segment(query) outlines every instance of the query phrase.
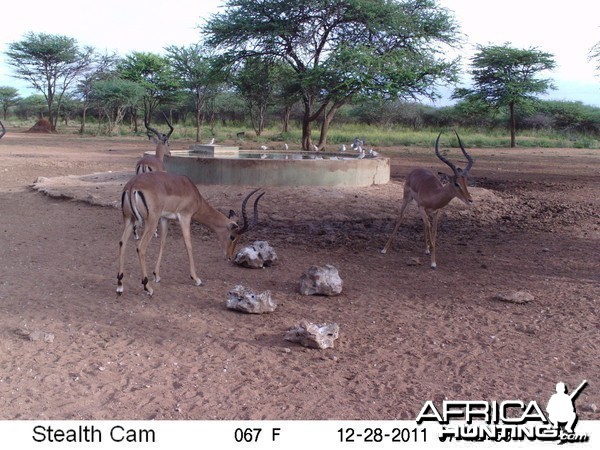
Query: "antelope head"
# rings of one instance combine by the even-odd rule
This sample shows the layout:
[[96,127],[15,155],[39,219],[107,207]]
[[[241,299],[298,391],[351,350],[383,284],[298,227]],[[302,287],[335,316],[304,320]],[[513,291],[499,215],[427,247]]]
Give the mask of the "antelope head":
[[149,139],[158,146],[159,145],[164,146],[165,152],[166,154],[170,154],[168,150],[168,142],[170,137],[174,130],[171,124],[166,115],[164,115],[166,121],[168,126],[169,126],[170,130],[168,134],[161,133],[156,130],[149,125],[148,119],[149,118],[145,117],[144,121],[146,129],[148,130],[147,135]]
[[241,210],[242,222],[241,228],[237,221],[237,214],[231,209],[228,216],[228,221],[225,232],[219,234],[219,239],[225,252],[226,259],[230,261],[233,259],[236,247],[242,235],[254,228],[258,222],[258,202],[266,192],[263,192],[255,198],[253,208],[253,216],[252,221],[249,221],[247,215],[246,207],[249,200],[261,188],[258,188],[249,193],[242,202]]
[[473,165],[474,161],[465,149],[457,132],[455,131],[462,152],[467,160],[467,164],[465,168],[456,167],[456,165],[442,155],[439,150],[439,140],[442,133],[439,134],[436,140],[435,147],[435,152],[438,158],[452,169],[453,175],[449,177],[450,179],[450,183],[455,193],[455,196],[468,205],[474,202],[468,190],[467,183],[469,173]]

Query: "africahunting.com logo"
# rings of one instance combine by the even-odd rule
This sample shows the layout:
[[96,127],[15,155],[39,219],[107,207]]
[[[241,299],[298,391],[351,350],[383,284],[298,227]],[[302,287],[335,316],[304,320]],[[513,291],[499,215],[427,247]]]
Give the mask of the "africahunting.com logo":
[[431,400],[425,403],[416,420],[418,425],[424,422],[436,422],[444,426],[439,436],[440,441],[513,441],[536,440],[566,442],[587,442],[590,437],[586,434],[576,434],[575,427],[578,418],[575,406],[576,399],[588,383],[585,379],[578,387],[569,394],[566,385],[561,382],[557,383],[556,390],[547,403],[545,414],[535,400],[526,404],[522,400],[490,401],[444,401],[439,410]]

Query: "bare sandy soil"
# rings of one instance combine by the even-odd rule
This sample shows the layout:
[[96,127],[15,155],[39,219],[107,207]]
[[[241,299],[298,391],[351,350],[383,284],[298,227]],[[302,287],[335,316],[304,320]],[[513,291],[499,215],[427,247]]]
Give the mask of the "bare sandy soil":
[[[475,160],[471,190],[477,204],[469,210],[455,199],[444,212],[438,237],[438,270],[431,270],[425,255],[421,221],[412,206],[390,253],[380,254],[398,210],[404,176],[417,165],[443,170],[431,149],[381,148],[382,153],[392,158],[392,182],[385,186],[362,188],[269,188],[261,203],[261,224],[244,240],[267,239],[279,254],[279,264],[263,270],[240,269],[225,261],[211,232],[195,225],[192,240],[203,286],[197,288],[189,279],[187,261],[178,225],[171,224],[160,282],[151,298],[143,293],[134,244],[129,243],[124,295],[115,295],[119,242],[122,230],[121,212],[114,207],[138,157],[151,146],[142,139],[109,139],[17,133],[10,130],[0,143],[0,419],[414,419],[426,400],[535,400],[544,406],[560,380],[572,389],[585,379],[591,383],[576,400],[580,419],[600,419],[600,185],[600,151],[569,149],[471,149]],[[312,350],[283,340],[284,333],[302,320],[339,323],[341,333],[334,349]],[[342,295],[335,297],[300,296],[297,286],[302,273],[312,265],[336,265],[345,284]],[[239,283],[258,291],[270,290],[279,307],[269,315],[245,315],[225,308],[226,293]],[[199,186],[202,193],[215,207],[239,209],[241,197],[253,187]],[[525,290],[535,298],[527,304],[498,301],[496,295]],[[158,245],[153,239],[148,260],[152,265]],[[175,141],[171,148],[186,149],[190,142]],[[35,183],[50,196],[31,189]],[[423,264],[410,265],[418,257]]]

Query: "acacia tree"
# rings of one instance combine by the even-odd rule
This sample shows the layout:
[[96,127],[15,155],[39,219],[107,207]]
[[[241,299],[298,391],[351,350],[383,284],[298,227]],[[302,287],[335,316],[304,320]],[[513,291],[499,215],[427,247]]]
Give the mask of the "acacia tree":
[[143,87],[138,83],[129,80],[125,80],[118,78],[107,78],[109,79],[100,80],[93,82],[90,94],[90,100],[107,119],[107,134],[112,135],[121,123],[127,111],[135,108],[142,98],[145,92]]
[[272,61],[264,60],[260,58],[250,58],[245,60],[243,67],[233,76],[233,83],[237,91],[244,100],[250,116],[253,127],[257,136],[260,136],[265,127],[265,116],[268,108],[274,101],[277,76],[276,66]]
[[215,96],[219,86],[223,81],[223,75],[220,71],[216,69],[213,56],[210,50],[200,44],[193,44],[186,47],[170,46],[166,48],[166,56],[181,86],[192,94],[194,99],[194,107],[196,127],[196,142],[200,142],[200,133],[202,122],[202,112],[210,98]]
[[302,145],[305,150],[312,149],[311,127],[313,122],[322,118],[319,148],[325,147],[328,127],[339,109],[358,95],[379,96],[390,98],[423,96],[435,97],[435,81],[454,81],[457,68],[453,61],[445,61],[444,46],[457,44],[457,25],[448,10],[439,6],[435,0],[299,0],[292,2],[285,0],[228,0],[223,13],[213,15],[203,28],[208,44],[222,51],[225,59],[232,63],[258,57],[280,61],[292,68],[304,108],[302,135]]
[[549,79],[537,78],[540,72],[552,70],[556,64],[552,54],[541,51],[535,48],[519,49],[511,47],[509,43],[502,45],[478,46],[478,50],[471,60],[472,69],[470,73],[473,79],[473,88],[461,88],[454,91],[454,98],[463,98],[475,101],[481,101],[495,108],[507,107],[509,112],[509,124],[511,136],[511,147],[516,147],[516,124],[515,109],[528,103],[535,99],[535,95],[544,93],[554,87]]
[[18,93],[18,89],[8,86],[0,86],[0,102],[3,112],[3,117],[5,121],[7,118],[7,113],[9,108],[18,104],[21,99]]
[[[144,106],[144,117],[150,122],[154,112],[160,104],[171,102],[176,94],[179,87],[176,77],[167,59],[154,53],[134,52],[120,62],[117,68],[117,72],[122,79],[131,81],[137,83],[142,86],[145,90],[142,101]],[[137,133],[137,111],[134,109],[132,113],[134,117],[134,125]]]
[[116,54],[105,54],[95,57],[89,70],[82,76],[75,89],[75,93],[79,98],[81,102],[81,119],[80,134],[85,134],[87,112],[91,102],[91,96],[93,85],[96,81],[105,80],[114,76],[114,71],[119,59]]
[[94,54],[94,49],[88,46],[80,48],[76,40],[65,36],[30,32],[21,41],[9,43],[6,53],[8,64],[14,68],[17,78],[28,81],[33,87],[44,95],[48,108],[48,118],[54,131],[58,116],[54,113],[60,109],[62,98],[73,82],[87,70]]

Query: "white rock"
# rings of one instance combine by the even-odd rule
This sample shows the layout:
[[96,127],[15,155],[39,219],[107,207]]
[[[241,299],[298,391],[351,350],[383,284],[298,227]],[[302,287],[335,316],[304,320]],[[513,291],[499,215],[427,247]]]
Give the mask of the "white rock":
[[234,259],[234,263],[241,266],[251,268],[261,268],[273,265],[278,259],[277,255],[273,248],[269,245],[267,241],[255,241],[254,243],[241,249],[236,255]]
[[275,301],[272,299],[270,291],[266,291],[259,294],[250,289],[240,285],[239,285],[229,292],[226,304],[227,308],[253,314],[260,314],[272,312],[276,309],[277,305]]
[[306,272],[302,274],[300,281],[300,293],[303,295],[317,295],[334,296],[340,294],[342,291],[343,282],[339,275],[338,271],[333,265],[326,265],[322,267],[316,266],[310,267]]
[[325,324],[317,324],[302,320],[298,326],[289,330],[285,335],[284,339],[292,342],[296,342],[306,347],[320,349],[333,348],[335,340],[339,337],[339,326],[337,323]]
[[534,296],[526,291],[516,291],[509,293],[500,293],[495,295],[494,298],[496,300],[520,304],[528,303],[534,301]]

